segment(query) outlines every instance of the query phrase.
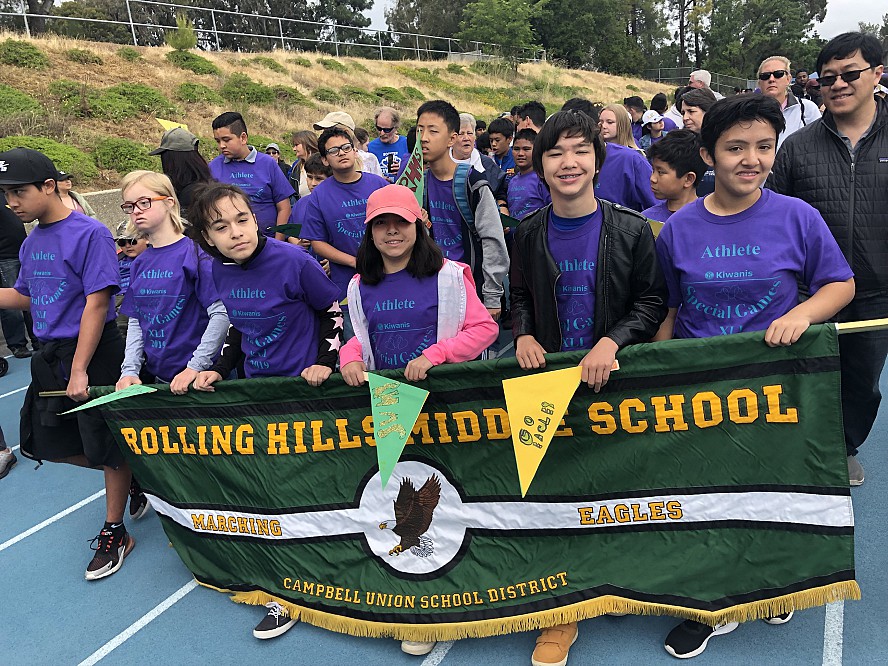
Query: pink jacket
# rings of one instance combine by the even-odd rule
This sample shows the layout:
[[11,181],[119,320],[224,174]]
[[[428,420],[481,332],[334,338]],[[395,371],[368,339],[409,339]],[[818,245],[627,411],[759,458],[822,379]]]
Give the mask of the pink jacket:
[[[475,359],[498,338],[499,326],[491,317],[478,296],[470,268],[465,264],[446,260],[438,274],[438,313],[437,342],[422,352],[433,365],[444,363],[457,363]],[[348,292],[349,314],[356,334],[340,350],[340,367],[354,361],[363,361],[369,370],[375,370],[374,354],[370,348],[367,319],[364,313],[359,289],[360,275],[355,275],[349,285]]]

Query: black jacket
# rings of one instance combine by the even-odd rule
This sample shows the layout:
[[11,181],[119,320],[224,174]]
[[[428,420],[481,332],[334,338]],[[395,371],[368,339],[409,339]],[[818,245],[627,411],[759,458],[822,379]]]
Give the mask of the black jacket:
[[[596,294],[593,338],[596,342],[604,336],[611,338],[621,348],[627,345],[650,341],[667,314],[665,281],[657,260],[654,238],[649,224],[642,215],[617,204],[598,199],[603,213],[603,221],[599,244],[596,272]],[[550,205],[525,218],[516,229],[510,275],[513,330],[514,338],[526,334],[532,334],[547,353],[561,351],[562,337],[558,316],[555,288],[561,274],[549,250],[548,229]]]
[[869,134],[857,144],[854,161],[839,135],[833,118],[829,113],[789,136],[782,144],[767,184],[769,188],[779,193],[800,198],[818,209],[832,232],[855,274],[855,283],[858,294],[888,289],[888,102],[877,99],[877,116]]

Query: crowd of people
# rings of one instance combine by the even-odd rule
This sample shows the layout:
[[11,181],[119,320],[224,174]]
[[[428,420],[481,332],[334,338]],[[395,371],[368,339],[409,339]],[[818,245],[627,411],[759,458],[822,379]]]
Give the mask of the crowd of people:
[[[168,384],[172,394],[213,390],[222,381],[274,376],[299,377],[318,388],[336,371],[351,386],[361,386],[369,369],[403,369],[407,381],[420,382],[434,366],[482,358],[504,329],[511,330],[518,364],[526,370],[545,367],[547,353],[583,350],[582,381],[597,393],[607,383],[619,349],[638,343],[762,331],[769,346],[791,345],[814,323],[888,317],[888,105],[879,89],[884,57],[878,40],[861,33],[845,33],[826,43],[815,64],[818,85],[781,55],[770,57],[759,66],[760,94],[718,95],[707,72],[697,71],[669,104],[665,95],[605,105],[574,97],[551,116],[540,102],[529,102],[485,124],[442,99],[424,102],[403,136],[399,111],[385,106],[374,113],[375,140],[344,111],[334,111],[292,137],[295,163],[283,163],[276,143],[261,151],[251,144],[244,116],[226,111],[211,123],[220,155],[207,164],[197,150],[197,138],[179,127],[165,133],[158,149],[164,172],[136,171],[123,177],[121,210],[129,219],[114,237],[71,188],[71,179],[39,152],[21,148],[0,154],[0,185],[4,194],[0,300],[5,338],[17,358],[32,354],[32,381],[23,407],[21,452],[31,458],[103,469],[108,511],[85,574],[90,581],[116,573],[136,543],[124,524],[128,494],[131,519],[142,517],[149,507],[107,427],[87,410],[69,419],[56,416],[73,402],[87,400],[89,385]],[[878,382],[888,350],[888,331],[841,336],[842,397],[849,482],[859,486],[865,478],[856,454],[870,433],[881,399]],[[734,631],[737,622],[714,627],[685,620],[665,638],[666,651],[683,659],[701,654],[711,638]],[[535,666],[565,665],[578,628],[572,623],[542,629],[531,660]],[[272,602],[253,634],[259,638],[279,637],[296,623],[284,607]],[[426,170],[423,201],[397,181],[418,141]],[[12,468],[16,456],[1,445],[0,479]],[[403,641],[406,653],[427,654],[435,644]],[[779,625],[792,619],[791,612],[765,620]],[[41,391],[64,391],[67,397],[40,398]],[[21,222],[38,222],[26,238]]]

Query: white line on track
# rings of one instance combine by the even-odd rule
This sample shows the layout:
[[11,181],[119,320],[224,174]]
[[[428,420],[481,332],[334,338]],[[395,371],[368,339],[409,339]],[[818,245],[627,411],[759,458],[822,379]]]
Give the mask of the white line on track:
[[198,583],[192,579],[122,632],[109,641],[86,659],[80,662],[79,666],[93,666],[171,607],[197,587]]
[[453,645],[455,641],[447,641],[445,642],[438,642],[422,663],[421,666],[439,666]]
[[25,386],[25,387],[20,388],[0,395],[0,399],[5,398],[14,394],[16,394],[26,390],[30,387],[29,386]]
[[105,490],[103,489],[45,520],[35,526],[0,544],[0,553],[6,549],[61,519],[68,515],[105,495]]
[[824,637],[822,661],[823,666],[841,666],[843,655],[843,624],[844,602],[838,601],[827,605],[825,611]]

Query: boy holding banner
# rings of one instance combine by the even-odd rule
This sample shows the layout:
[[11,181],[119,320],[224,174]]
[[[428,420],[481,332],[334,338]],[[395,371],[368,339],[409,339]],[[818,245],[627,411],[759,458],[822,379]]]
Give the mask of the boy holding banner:
[[[819,212],[803,201],[761,189],[775,161],[777,139],[785,125],[779,103],[763,95],[743,95],[717,101],[703,119],[701,157],[715,172],[715,192],[683,207],[670,218],[657,239],[657,252],[667,281],[669,313],[655,339],[708,337],[750,331],[764,331],[764,342],[772,347],[794,344],[810,325],[829,320],[854,297],[854,275]],[[736,630],[737,621],[713,627],[687,619],[671,631],[665,642],[666,652],[683,659],[703,653],[710,638]],[[791,619],[792,611],[764,620],[770,624],[783,624]],[[799,281],[808,287],[811,297],[799,304]]]
[[[594,187],[607,150],[594,120],[585,114],[567,111],[554,114],[544,125],[534,144],[533,168],[548,188],[553,202],[522,221],[516,230],[510,277],[513,325],[517,360],[524,370],[545,367],[545,353],[564,351],[589,350],[582,361],[582,380],[597,391],[607,382],[618,350],[627,345],[651,340],[666,315],[666,288],[657,260],[653,234],[644,216],[621,206],[596,199]],[[566,665],[568,652],[577,635],[577,623],[567,623],[542,630],[532,657],[533,666]]]

